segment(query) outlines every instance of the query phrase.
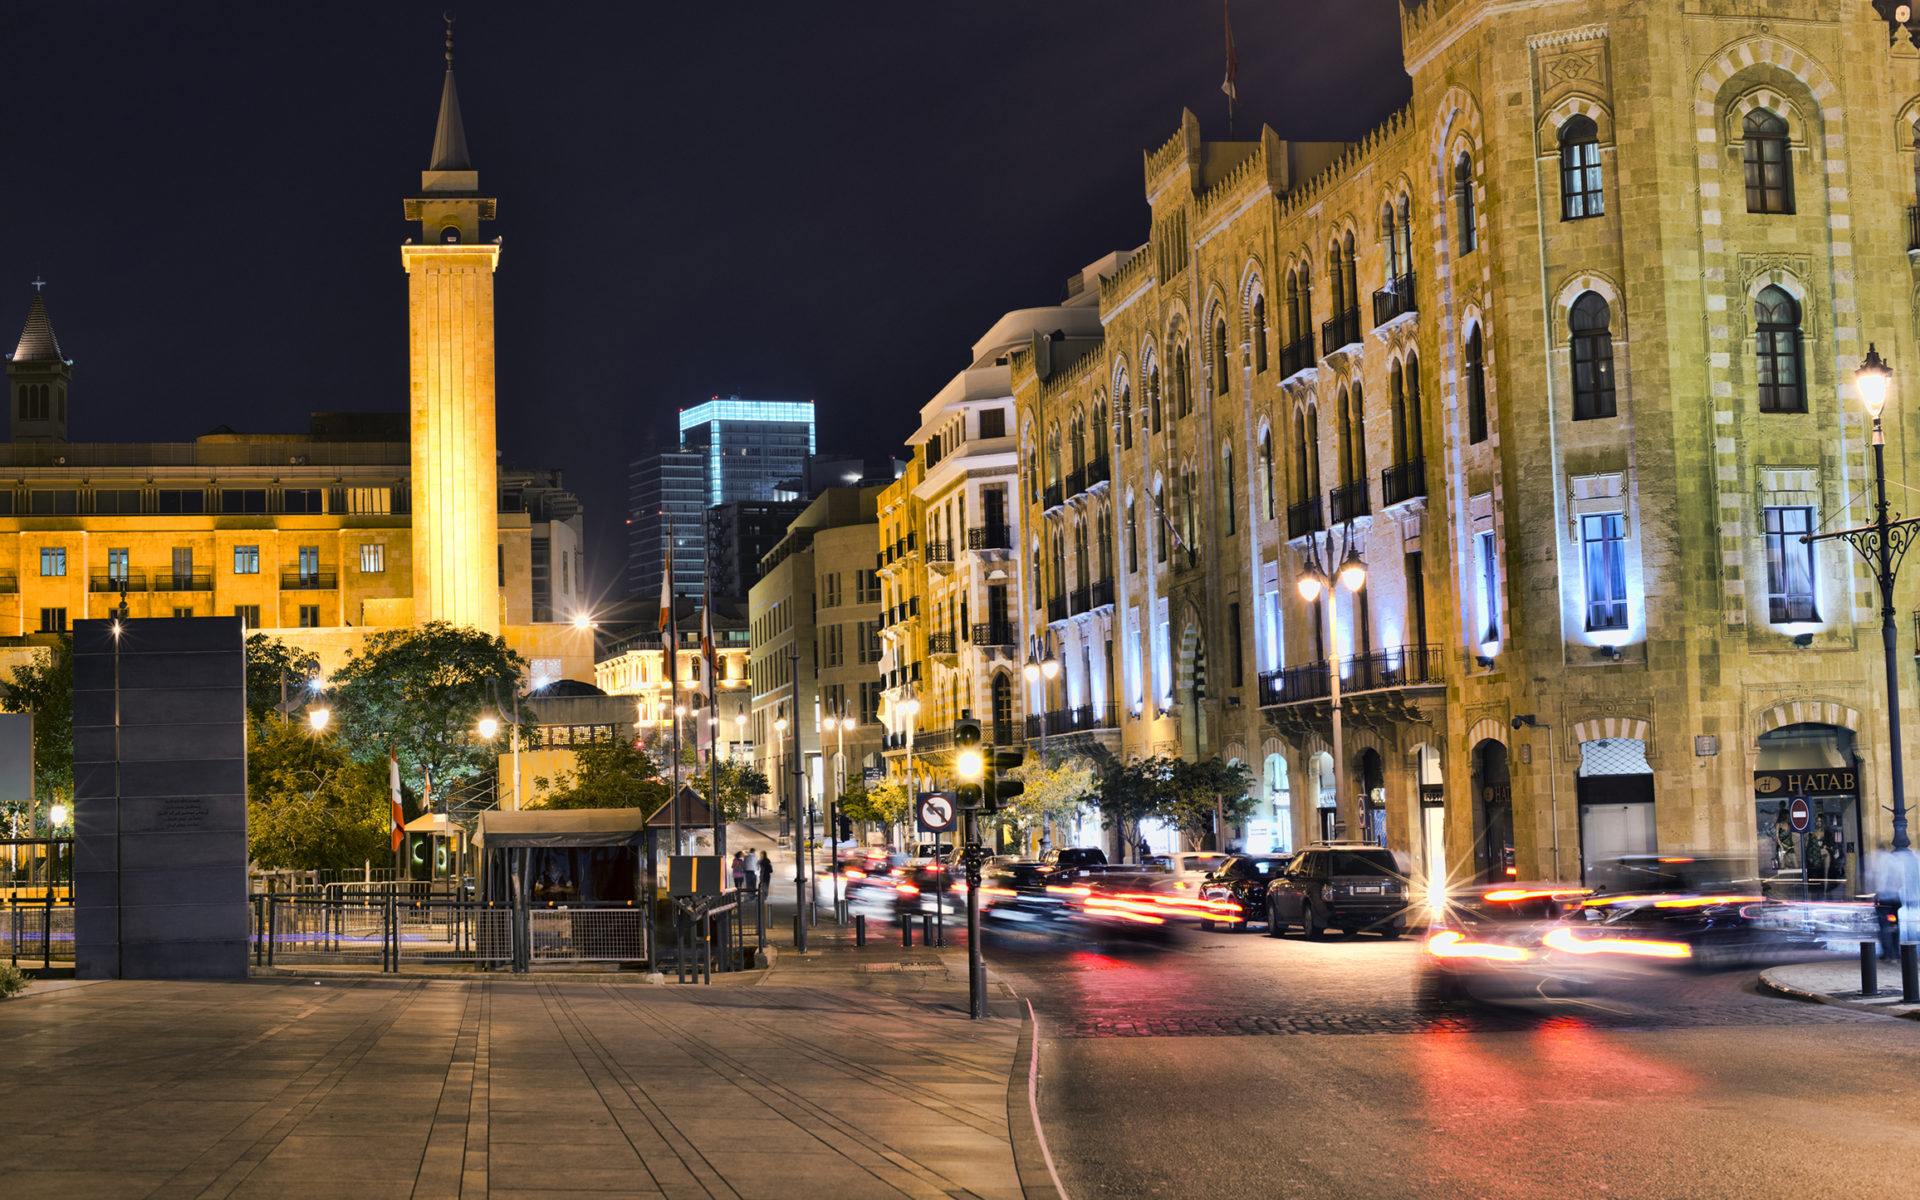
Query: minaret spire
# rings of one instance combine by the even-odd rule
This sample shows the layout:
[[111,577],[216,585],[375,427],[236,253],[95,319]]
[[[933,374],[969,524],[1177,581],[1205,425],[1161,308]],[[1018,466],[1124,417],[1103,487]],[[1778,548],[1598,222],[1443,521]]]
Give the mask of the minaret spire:
[[443,14],[446,22],[445,51],[446,66],[443,83],[443,91],[430,163],[429,171],[468,171],[472,170],[458,99],[453,68],[453,19],[450,14]]

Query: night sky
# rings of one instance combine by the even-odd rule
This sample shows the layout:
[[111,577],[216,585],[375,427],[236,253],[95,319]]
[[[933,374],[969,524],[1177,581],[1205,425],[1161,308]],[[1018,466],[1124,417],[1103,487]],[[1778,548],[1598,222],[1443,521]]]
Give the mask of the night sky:
[[[1221,10],[1213,0],[979,0],[942,4],[842,0],[831,4],[456,4],[456,64],[472,158],[501,215],[485,232],[505,239],[497,291],[500,438],[509,462],[559,467],[586,503],[593,575],[601,590],[620,586],[627,461],[675,438],[674,410],[716,394],[819,401],[819,448],[879,455],[895,450],[917,424],[917,408],[967,360],[970,344],[1003,310],[1057,301],[1069,272],[1147,236],[1140,153],[1167,140],[1190,105],[1210,139],[1226,136]],[[404,410],[407,386],[403,208],[426,165],[441,82],[441,4],[96,3],[89,0],[13,0],[0,15],[0,112],[6,115],[7,168],[0,189],[0,325],[9,350],[39,273],[63,350],[75,362],[70,434],[75,441],[185,440],[223,423],[248,431],[300,430],[312,410]],[[1394,0],[1240,0],[1234,6],[1243,138],[1270,123],[1283,138],[1355,139],[1407,98]]]

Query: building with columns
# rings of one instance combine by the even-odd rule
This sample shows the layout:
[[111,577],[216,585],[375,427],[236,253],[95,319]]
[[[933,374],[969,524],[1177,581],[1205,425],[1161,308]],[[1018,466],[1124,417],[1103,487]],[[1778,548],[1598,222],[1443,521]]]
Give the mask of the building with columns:
[[554,470],[521,468],[503,460],[496,445],[492,279],[501,247],[480,240],[480,224],[496,214],[470,161],[449,54],[429,167],[404,213],[419,229],[401,248],[409,295],[410,394],[406,413],[314,413],[307,431],[245,434],[223,426],[186,443],[71,442],[68,431],[86,426],[85,403],[38,289],[31,299],[22,335],[8,363],[11,441],[0,453],[0,664],[21,661],[81,618],[106,616],[124,601],[129,616],[241,615],[248,626],[313,650],[330,671],[374,629],[444,620],[499,635],[531,662],[531,682],[593,679],[592,631],[574,624],[585,598],[581,507]]
[[[1413,99],[1356,144],[1208,140],[1193,113],[1142,165],[1149,238],[1099,279],[1100,346],[1064,365],[1030,348],[1013,353],[1026,526],[1042,539],[1040,592],[1023,610],[1071,668],[1079,657],[1118,701],[1120,753],[1219,756],[1247,763],[1258,782],[1254,817],[1230,835],[1264,851],[1328,836],[1365,837],[1407,852],[1419,880],[1576,877],[1610,854],[1680,850],[1750,855],[1760,875],[1799,874],[1798,848],[1779,831],[1786,797],[1807,795],[1818,822],[1807,864],[1836,896],[1858,890],[1861,850],[1888,844],[1889,750],[1876,588],[1844,541],[1802,542],[1801,534],[1870,522],[1869,430],[1852,379],[1870,341],[1895,364],[1886,458],[1898,492],[1920,419],[1900,384],[1920,359],[1913,255],[1920,51],[1867,3],[1809,0],[1788,6],[1731,0],[1680,6],[1431,0],[1403,5],[1400,25]],[[1075,593],[1101,582],[1097,555],[1083,569],[1074,532],[1100,501],[1072,469],[1076,423],[1099,413],[1112,451],[1113,606],[1081,614]],[[1365,565],[1365,586],[1308,604],[1297,581],[1353,557]],[[1341,755],[1336,762],[1330,663],[1340,683]],[[1111,629],[1113,655],[1073,652]]]

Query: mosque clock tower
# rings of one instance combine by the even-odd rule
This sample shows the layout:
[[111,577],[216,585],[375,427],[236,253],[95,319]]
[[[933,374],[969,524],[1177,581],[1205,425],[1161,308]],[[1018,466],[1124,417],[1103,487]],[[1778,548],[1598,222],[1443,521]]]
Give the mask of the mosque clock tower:
[[402,262],[409,279],[412,570],[414,621],[442,620],[496,634],[500,631],[496,450],[495,339],[493,279],[501,247],[480,241],[480,222],[495,218],[496,200],[480,195],[477,172],[472,168],[457,98],[449,23],[442,99],[429,169],[422,173],[421,195],[404,201],[407,220],[419,222],[421,234],[402,246]]

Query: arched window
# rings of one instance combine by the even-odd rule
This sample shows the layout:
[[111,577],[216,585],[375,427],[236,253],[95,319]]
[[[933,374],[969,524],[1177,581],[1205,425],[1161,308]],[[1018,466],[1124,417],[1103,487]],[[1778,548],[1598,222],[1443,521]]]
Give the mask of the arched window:
[[1477,444],[1486,440],[1488,433],[1482,332],[1476,324],[1469,333],[1465,354],[1465,385],[1467,393],[1469,443]]
[[1130,384],[1123,380],[1119,390],[1119,414],[1123,449],[1131,450],[1133,446],[1133,433],[1131,421],[1132,413]]
[[1006,672],[996,672],[993,677],[991,698],[993,718],[992,740],[994,745],[1010,745],[1015,741],[1013,691],[1010,675]]
[[1157,434],[1162,431],[1162,404],[1160,379],[1157,367],[1150,365],[1146,379],[1147,385],[1150,428],[1152,433]]
[[[1299,276],[1295,270],[1289,270],[1287,274],[1285,307],[1285,342],[1282,348],[1284,353],[1300,336],[1302,318]],[[1920,189],[1920,149],[1916,150],[1916,186]]]
[[1294,485],[1295,503],[1305,503],[1313,496],[1308,471],[1308,440],[1304,412],[1296,411],[1294,425]]
[[1156,561],[1163,563],[1167,562],[1167,519],[1165,513],[1165,494],[1162,480],[1156,478],[1153,491],[1153,500],[1154,512],[1151,522]]
[[1349,450],[1351,458],[1349,483],[1365,482],[1367,475],[1365,461],[1364,405],[1361,383],[1356,379],[1350,394],[1351,416]]
[[450,244],[461,243],[461,231],[458,225],[450,224],[442,228],[441,235],[443,243]]
[[1108,418],[1104,402],[1096,402],[1093,410],[1091,427],[1092,441],[1092,461],[1103,462],[1108,456]]
[[1609,306],[1598,293],[1587,291],[1575,300],[1569,315],[1575,420],[1614,417],[1616,413]]
[[1477,235],[1474,191],[1473,168],[1470,156],[1463,152],[1457,159],[1454,174],[1458,253],[1463,255],[1471,252],[1477,247]]
[[1343,387],[1337,395],[1336,436],[1336,454],[1339,482],[1343,488],[1353,482],[1351,471],[1353,434],[1348,392]]
[[1407,457],[1404,461],[1412,462],[1423,458],[1423,416],[1420,397],[1420,371],[1417,356],[1409,352],[1404,364],[1405,407],[1406,415]]
[[1112,529],[1111,510],[1103,507],[1096,516],[1096,529],[1093,537],[1098,565],[1098,580],[1110,583],[1113,576],[1111,533]]
[[1226,536],[1232,536],[1237,532],[1236,494],[1232,444],[1228,441],[1223,444],[1222,452],[1223,462],[1221,478],[1223,482],[1222,488],[1224,511],[1223,529]]
[[1394,360],[1389,367],[1389,395],[1391,414],[1391,448],[1395,465],[1407,462],[1406,417],[1403,371],[1400,362]]
[[1392,204],[1388,202],[1379,213],[1379,232],[1382,254],[1383,288],[1390,288],[1393,281],[1398,277],[1402,270]]
[[1226,395],[1229,389],[1228,344],[1228,331],[1224,317],[1216,316],[1213,332],[1213,393],[1216,397]]
[[1790,413],[1806,411],[1799,305],[1780,287],[1768,286],[1755,300],[1754,313],[1757,332],[1759,407],[1762,412]]
[[1127,571],[1136,572],[1139,566],[1138,545],[1138,525],[1135,505],[1133,499],[1130,495],[1126,506],[1125,521]]
[[[1395,259],[1399,266],[1400,278],[1410,278],[1413,270],[1412,264],[1411,247],[1412,239],[1410,198],[1403,194],[1399,198],[1396,208],[1397,219],[1396,230],[1397,249]],[[1406,297],[1407,307],[1411,310],[1410,290]]]
[[[1350,230],[1344,236],[1342,246],[1345,281],[1344,290],[1347,310],[1357,310],[1359,302],[1359,293],[1357,273],[1357,261],[1353,234]],[[1356,322],[1348,331],[1348,341],[1358,341],[1358,327]]]
[[1076,411],[1069,420],[1070,471],[1077,474],[1083,471],[1086,464],[1085,447],[1085,419],[1083,414]]
[[1260,443],[1260,466],[1262,482],[1262,504],[1266,519],[1270,521],[1275,518],[1275,499],[1272,435],[1271,429],[1262,429]]
[[1767,109],[1754,109],[1743,120],[1744,170],[1748,213],[1794,213],[1794,203],[1788,129],[1785,120]]
[[1578,115],[1565,122],[1560,131],[1560,167],[1564,221],[1603,215],[1602,174],[1598,150],[1597,128],[1592,119],[1584,115]]
[[1048,487],[1061,484],[1061,456],[1060,433],[1058,425],[1049,427],[1046,470]]
[[1074,556],[1075,582],[1078,587],[1088,587],[1091,581],[1089,570],[1088,536],[1084,520],[1076,519],[1074,526]]
[[1254,299],[1250,313],[1253,362],[1255,373],[1265,372],[1268,364],[1268,335],[1266,306],[1263,294],[1257,294]]
[[1349,302],[1344,290],[1345,282],[1345,273],[1341,259],[1341,251],[1337,239],[1329,248],[1327,256],[1327,274],[1329,282],[1330,304],[1330,319],[1336,319],[1344,312]]
[[1317,408],[1310,405],[1306,412],[1306,475],[1309,499],[1317,499],[1321,493],[1320,454]]
[[1171,386],[1174,390],[1176,416],[1185,417],[1192,412],[1192,400],[1190,348],[1184,340],[1174,345]]

